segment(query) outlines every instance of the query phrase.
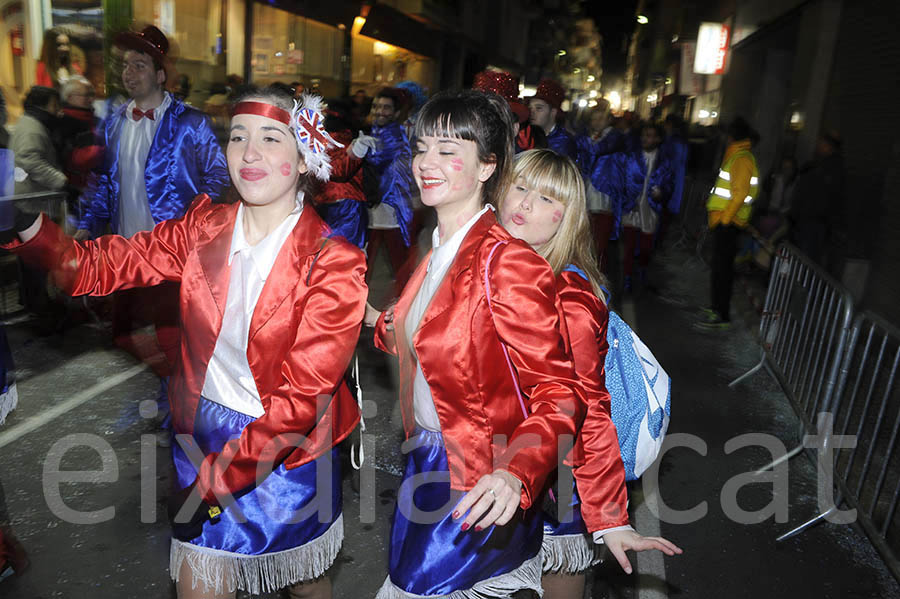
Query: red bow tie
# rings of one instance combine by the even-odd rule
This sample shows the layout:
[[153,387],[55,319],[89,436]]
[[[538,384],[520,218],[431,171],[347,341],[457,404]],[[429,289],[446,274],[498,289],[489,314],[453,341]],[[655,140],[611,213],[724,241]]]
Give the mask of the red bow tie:
[[154,120],[154,109],[149,109],[145,111],[141,111],[139,108],[135,107],[132,113],[134,121],[139,121],[142,117],[146,117],[151,120]]

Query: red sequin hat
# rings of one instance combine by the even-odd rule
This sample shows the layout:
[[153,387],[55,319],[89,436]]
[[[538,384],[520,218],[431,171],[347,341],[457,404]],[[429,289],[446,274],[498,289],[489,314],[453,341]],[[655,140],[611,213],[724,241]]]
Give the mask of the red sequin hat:
[[529,109],[519,101],[519,79],[510,73],[506,72],[485,70],[476,74],[472,88],[476,90],[495,93],[505,99],[509,103],[510,107],[520,123],[526,121],[529,117]]
[[529,99],[539,99],[545,101],[550,107],[558,110],[561,109],[561,104],[566,94],[565,90],[559,82],[551,79],[543,79],[538,84],[535,95]]
[[169,42],[166,36],[156,26],[149,25],[139,32],[129,31],[121,32],[115,36],[114,41],[115,45],[128,49],[135,50],[146,54],[150,56],[155,60],[161,62],[165,57],[169,49]]

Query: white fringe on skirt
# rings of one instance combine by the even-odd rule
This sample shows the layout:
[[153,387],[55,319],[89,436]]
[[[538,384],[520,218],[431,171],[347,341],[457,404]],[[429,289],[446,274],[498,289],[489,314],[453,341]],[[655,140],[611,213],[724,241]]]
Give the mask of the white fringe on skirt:
[[187,560],[192,572],[192,588],[197,588],[199,583],[203,583],[207,591],[214,590],[217,595],[239,589],[254,594],[273,592],[301,582],[313,580],[323,575],[332,564],[341,548],[344,535],[342,514],[325,533],[303,545],[289,550],[258,555],[248,555],[202,547],[172,539],[170,554],[170,574],[173,580],[178,582],[183,561]]
[[5,393],[0,394],[0,426],[4,423],[6,418],[17,406],[18,398],[16,384],[12,382]]
[[377,594],[375,599],[493,599],[509,597],[518,590],[531,589],[543,597],[543,590],[540,584],[541,574],[541,557],[540,553],[532,559],[526,561],[513,571],[478,582],[470,589],[454,591],[446,595],[418,595],[409,593],[393,584],[388,576]]
[[600,562],[600,547],[594,543],[588,536],[582,534],[568,535],[550,535],[544,534],[542,549],[543,561],[543,572],[557,574],[576,574],[583,571]]

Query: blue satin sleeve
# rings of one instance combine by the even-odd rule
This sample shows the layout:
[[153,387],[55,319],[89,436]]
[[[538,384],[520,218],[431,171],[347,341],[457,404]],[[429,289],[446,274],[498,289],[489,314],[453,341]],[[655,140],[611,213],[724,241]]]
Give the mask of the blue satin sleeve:
[[412,174],[411,153],[408,149],[396,157],[381,178],[379,187],[383,203],[392,207],[395,212],[402,237],[405,244],[409,248],[411,241],[411,234],[410,229],[413,213],[409,200],[411,196],[414,183]]
[[661,191],[661,196],[658,201],[648,194],[648,200],[653,210],[659,213],[667,203],[672,194],[674,183],[674,176],[673,161],[671,156],[660,147],[659,154],[659,159],[656,167],[651,175],[651,186],[657,186]]
[[216,136],[211,127],[209,118],[204,115],[193,130],[195,154],[201,176],[198,192],[207,194],[215,204],[230,181],[225,157],[218,143]]
[[373,130],[373,136],[377,138],[379,142],[378,148],[369,151],[366,155],[365,160],[374,167],[379,176],[383,175],[395,160],[405,152],[409,152],[410,148],[408,139],[400,126],[396,122],[389,125]]
[[586,180],[590,180],[591,174],[596,157],[599,143],[593,140],[587,135],[579,135],[575,138],[576,152],[576,164]]
[[87,230],[94,236],[100,235],[104,227],[110,222],[110,213],[109,198],[111,194],[108,172],[102,171],[96,171],[89,176],[87,189],[83,193],[79,200],[79,207],[80,213],[77,228]]
[[110,132],[117,116],[113,115],[105,120],[102,130],[105,152],[102,164],[89,175],[87,187],[79,198],[79,218],[78,229],[84,229],[90,231],[93,237],[103,233],[106,225],[111,221],[110,199],[113,195],[110,173],[110,164],[115,158],[117,147],[112,147],[111,143]]

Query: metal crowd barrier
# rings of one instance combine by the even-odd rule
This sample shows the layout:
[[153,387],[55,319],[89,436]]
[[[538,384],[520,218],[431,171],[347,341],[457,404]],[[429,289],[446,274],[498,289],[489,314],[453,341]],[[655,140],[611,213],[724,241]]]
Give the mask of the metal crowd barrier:
[[[790,401],[802,424],[801,439],[804,431],[815,435],[817,428],[816,418],[819,413],[828,410],[837,380],[837,375],[849,334],[853,315],[853,303],[851,294],[821,268],[791,245],[785,243],[778,249],[772,269],[760,324],[761,357],[759,363],[729,384],[731,388],[763,368],[778,382]],[[805,449],[802,442],[785,455],[758,471],[761,472],[795,456]]]
[[700,179],[693,177],[686,177],[682,206],[682,217],[681,221],[682,235],[674,245],[678,247],[692,248],[696,257],[703,263],[702,249],[708,232],[706,203],[708,199],[712,182],[706,179]]
[[852,443],[834,443],[833,476],[838,492],[834,506],[787,534],[785,538],[834,513],[842,501],[855,510],[857,519],[896,578],[900,581],[900,520],[897,509],[900,498],[900,456],[897,452],[900,434],[900,386],[897,381],[900,364],[900,330],[877,315],[867,312],[856,317],[840,369],[839,379],[833,399],[827,410],[832,416],[834,425],[833,439],[849,436],[847,441],[855,439],[855,447],[840,449]]

